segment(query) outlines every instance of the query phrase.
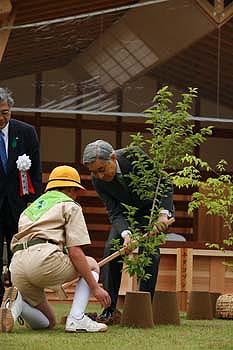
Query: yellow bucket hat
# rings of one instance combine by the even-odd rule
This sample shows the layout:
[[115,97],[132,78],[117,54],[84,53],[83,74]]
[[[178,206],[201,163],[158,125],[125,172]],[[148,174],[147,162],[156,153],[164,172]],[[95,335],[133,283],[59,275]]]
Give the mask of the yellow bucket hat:
[[50,189],[62,187],[77,187],[85,190],[85,189],[81,184],[80,176],[77,170],[74,168],[70,166],[62,165],[64,166],[59,166],[53,169],[49,176],[48,182],[45,191],[49,190]]

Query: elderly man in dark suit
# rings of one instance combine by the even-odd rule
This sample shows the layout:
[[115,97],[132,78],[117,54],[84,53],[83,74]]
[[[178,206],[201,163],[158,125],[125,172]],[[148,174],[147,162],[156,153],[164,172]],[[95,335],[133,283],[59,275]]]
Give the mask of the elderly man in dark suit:
[[[13,235],[17,232],[18,226],[18,220],[21,213],[27,206],[27,204],[31,202],[41,194],[42,180],[38,138],[35,129],[30,125],[17,120],[11,119],[11,108],[14,102],[9,90],[0,87],[0,276],[2,275],[3,269],[3,254],[4,240],[7,244],[8,266],[11,259],[10,243]],[[4,284],[2,278],[0,280],[0,304],[4,293]],[[21,159],[21,166],[19,159],[24,155]]]
[[[106,243],[104,255],[107,256],[112,253],[111,244],[112,239],[120,238],[122,243],[126,244],[129,240],[129,227],[125,213],[126,209],[122,204],[130,205],[139,209],[136,215],[136,219],[142,228],[145,224],[145,216],[150,214],[150,210],[152,206],[152,200],[141,200],[129,185],[130,180],[126,175],[131,172],[134,173],[133,159],[127,155],[127,149],[114,150],[112,145],[102,140],[98,140],[87,145],[84,150],[83,157],[83,162],[92,174],[93,186],[103,201],[107,209],[110,221],[112,225],[108,240]],[[103,322],[109,323],[113,321],[116,315],[116,308],[118,293],[120,288],[122,264],[119,260],[115,259],[105,267],[104,276],[104,287],[110,294],[112,301],[111,306],[103,311],[99,318]],[[153,255],[152,260],[152,264],[147,267],[147,273],[151,275],[150,279],[141,281],[140,286],[140,290],[150,292],[153,299],[158,272],[159,260],[159,248],[157,254]],[[173,211],[172,188],[172,186],[161,200],[161,209],[159,217],[159,221],[166,226]]]

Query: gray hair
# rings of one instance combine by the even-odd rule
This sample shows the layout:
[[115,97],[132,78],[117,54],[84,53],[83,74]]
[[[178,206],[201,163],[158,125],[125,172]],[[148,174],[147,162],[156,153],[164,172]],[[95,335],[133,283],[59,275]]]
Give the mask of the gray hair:
[[6,102],[11,108],[14,104],[14,101],[12,97],[11,96],[12,93],[6,88],[4,88],[0,87],[0,103],[4,103]]
[[93,142],[88,144],[85,148],[83,154],[83,164],[86,164],[94,162],[98,159],[102,160],[107,161],[111,160],[111,157],[114,152],[114,150],[111,144],[105,141],[101,140],[97,140]]

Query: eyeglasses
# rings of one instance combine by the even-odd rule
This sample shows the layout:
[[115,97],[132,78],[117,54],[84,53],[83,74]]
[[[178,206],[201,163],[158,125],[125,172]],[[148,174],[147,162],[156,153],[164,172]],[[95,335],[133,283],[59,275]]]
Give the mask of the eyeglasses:
[[4,116],[8,116],[10,114],[10,110],[6,110],[8,109],[4,110],[0,110],[0,116],[1,114],[4,118]]

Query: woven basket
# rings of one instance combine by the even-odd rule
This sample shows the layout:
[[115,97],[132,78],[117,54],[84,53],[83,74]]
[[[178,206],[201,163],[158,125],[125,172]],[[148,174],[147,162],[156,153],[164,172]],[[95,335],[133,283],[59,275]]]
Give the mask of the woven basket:
[[217,300],[216,305],[216,317],[220,318],[229,319],[233,319],[233,294],[223,294],[225,295],[221,295]]

